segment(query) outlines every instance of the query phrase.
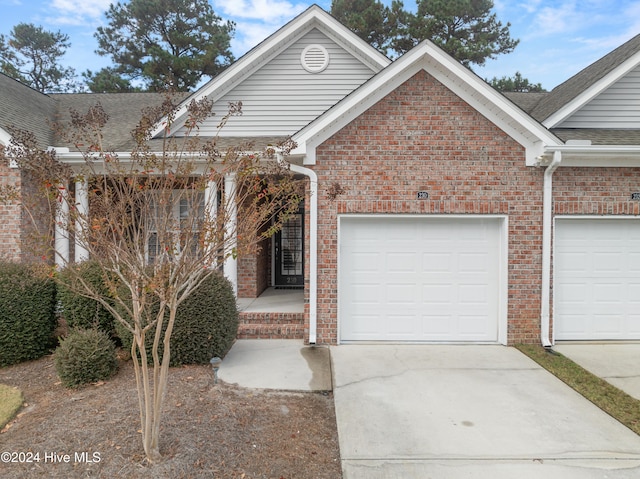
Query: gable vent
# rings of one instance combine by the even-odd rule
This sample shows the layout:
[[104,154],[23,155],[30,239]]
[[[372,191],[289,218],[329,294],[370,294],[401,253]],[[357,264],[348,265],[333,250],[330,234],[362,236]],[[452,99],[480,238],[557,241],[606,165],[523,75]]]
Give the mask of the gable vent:
[[326,69],[329,63],[329,55],[327,50],[321,45],[308,45],[303,51],[301,55],[301,64],[305,70],[311,73],[319,73]]

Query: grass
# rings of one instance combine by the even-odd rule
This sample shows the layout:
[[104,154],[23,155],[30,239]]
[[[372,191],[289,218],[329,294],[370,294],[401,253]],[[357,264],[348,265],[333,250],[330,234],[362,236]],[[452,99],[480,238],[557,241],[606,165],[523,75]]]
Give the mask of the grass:
[[15,388],[6,385],[0,384],[0,431],[13,418],[22,405],[23,401],[23,396],[21,391]]
[[604,411],[640,436],[640,401],[586,370],[566,357],[554,351],[549,351],[539,345],[516,345],[515,347],[568,385]]

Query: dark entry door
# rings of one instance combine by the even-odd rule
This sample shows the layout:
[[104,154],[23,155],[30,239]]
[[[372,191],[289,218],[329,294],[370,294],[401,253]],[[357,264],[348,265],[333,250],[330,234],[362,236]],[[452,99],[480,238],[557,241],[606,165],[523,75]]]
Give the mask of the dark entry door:
[[304,220],[303,207],[300,207],[298,213],[289,218],[282,228],[275,236],[275,287],[303,287],[304,275]]

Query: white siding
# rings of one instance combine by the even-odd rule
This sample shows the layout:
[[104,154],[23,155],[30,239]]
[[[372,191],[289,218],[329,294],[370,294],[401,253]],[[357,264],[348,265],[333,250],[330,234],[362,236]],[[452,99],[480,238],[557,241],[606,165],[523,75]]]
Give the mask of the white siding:
[[640,67],[637,67],[600,94],[560,124],[559,128],[589,128],[612,129],[640,129]]
[[[215,117],[200,129],[200,135],[215,134],[218,121],[227,111],[229,102],[242,101],[242,116],[232,117],[220,133],[224,136],[277,136],[293,134],[313,120],[367,80],[374,74],[372,70],[317,29],[313,29],[219,100],[214,105]],[[320,44],[326,48],[330,56],[328,68],[319,73],[310,73],[301,66],[300,57],[304,48],[312,44]]]

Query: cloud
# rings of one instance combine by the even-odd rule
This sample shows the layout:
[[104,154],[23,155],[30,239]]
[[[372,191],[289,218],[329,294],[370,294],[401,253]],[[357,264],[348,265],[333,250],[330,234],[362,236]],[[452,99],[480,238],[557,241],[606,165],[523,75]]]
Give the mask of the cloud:
[[51,0],[49,7],[51,13],[48,20],[52,23],[56,23],[66,25],[83,25],[89,22],[93,23],[101,17],[108,9],[113,0]]
[[238,58],[259,44],[276,31],[281,25],[269,24],[265,24],[257,22],[245,21],[240,21],[236,23],[236,32],[234,37],[231,42],[231,49]]
[[255,19],[272,24],[293,18],[298,14],[308,8],[309,3],[298,3],[294,4],[285,0],[214,0],[213,3],[217,13],[217,9],[228,16],[240,19]]

